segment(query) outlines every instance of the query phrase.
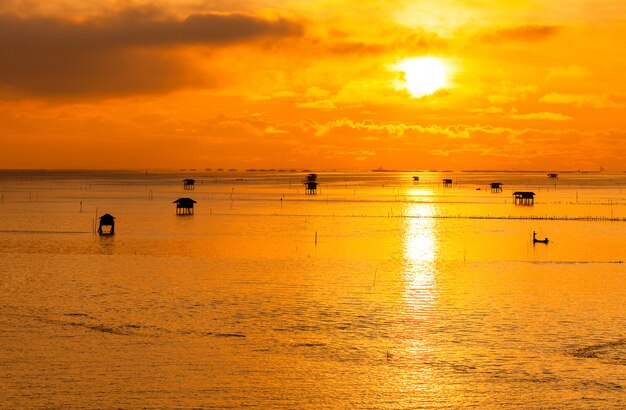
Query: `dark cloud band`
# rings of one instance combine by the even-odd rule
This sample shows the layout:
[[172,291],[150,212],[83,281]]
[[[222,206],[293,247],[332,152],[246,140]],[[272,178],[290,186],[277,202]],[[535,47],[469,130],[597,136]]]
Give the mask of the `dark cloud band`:
[[268,20],[249,15],[204,13],[191,15],[183,20],[164,15],[153,9],[131,9],[79,22],[49,17],[37,17],[25,18],[10,14],[0,14],[0,49],[2,53],[2,63],[0,67],[0,87],[36,95],[112,94],[160,91],[189,85],[194,82],[193,65],[186,61],[174,59],[172,53],[177,47],[194,45],[215,46],[254,41],[259,38],[297,36],[302,30],[299,24],[284,19]]

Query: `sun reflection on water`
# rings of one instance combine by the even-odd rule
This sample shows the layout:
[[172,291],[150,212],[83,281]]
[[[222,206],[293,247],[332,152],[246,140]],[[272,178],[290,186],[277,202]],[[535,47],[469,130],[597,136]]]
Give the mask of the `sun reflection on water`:
[[437,240],[434,226],[435,220],[426,217],[433,215],[435,211],[433,204],[412,204],[407,210],[406,227],[404,241],[404,276],[406,287],[405,298],[421,306],[433,300],[435,291],[434,274],[434,264],[437,253]]
[[431,338],[432,317],[435,313],[436,295],[437,297],[436,279],[437,238],[435,227],[436,220],[427,217],[435,214],[435,205],[428,203],[416,203],[408,206],[406,213],[403,249],[403,297],[407,328],[404,331],[411,336],[407,338],[406,353],[409,357],[432,358],[434,354],[434,350]]

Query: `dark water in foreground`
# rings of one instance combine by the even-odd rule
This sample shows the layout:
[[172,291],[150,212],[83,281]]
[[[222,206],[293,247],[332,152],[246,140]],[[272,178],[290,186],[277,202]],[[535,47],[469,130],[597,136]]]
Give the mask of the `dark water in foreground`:
[[[626,409],[626,238],[626,174],[563,174],[551,181],[542,173],[420,173],[419,185],[406,173],[321,173],[318,196],[303,195],[302,173],[262,172],[133,173],[129,172],[0,172],[0,408],[416,408],[533,408]],[[92,233],[95,214],[111,213],[117,218],[116,235],[100,237]],[[194,216],[176,217],[172,200],[190,196],[198,202]],[[512,191],[535,191],[535,206],[513,206]],[[532,245],[532,231],[551,239],[549,245]],[[182,178],[197,178],[195,191],[182,190]],[[504,182],[504,193],[490,193],[488,183]],[[453,178],[452,187],[441,187],[441,178]]]

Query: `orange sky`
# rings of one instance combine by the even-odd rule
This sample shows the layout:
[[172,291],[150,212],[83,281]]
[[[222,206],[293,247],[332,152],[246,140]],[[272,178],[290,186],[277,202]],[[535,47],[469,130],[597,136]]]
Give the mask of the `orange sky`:
[[[448,169],[625,170],[626,144],[626,2],[611,0],[427,0],[335,1],[295,0],[241,0],[99,1],[97,7],[78,0],[4,0],[0,5],[0,168],[177,168]],[[446,85],[431,94],[415,96],[404,87],[410,76],[397,68],[404,59],[435,56],[446,66]]]

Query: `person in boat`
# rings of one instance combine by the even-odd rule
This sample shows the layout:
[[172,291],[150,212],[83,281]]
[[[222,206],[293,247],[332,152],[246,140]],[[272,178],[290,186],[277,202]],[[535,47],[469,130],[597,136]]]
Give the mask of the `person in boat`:
[[533,243],[543,243],[548,244],[549,240],[548,238],[541,239],[537,239],[536,237],[536,233],[537,232],[533,231]]

